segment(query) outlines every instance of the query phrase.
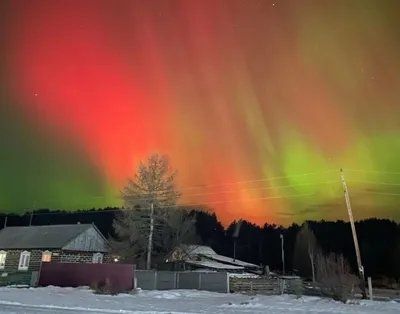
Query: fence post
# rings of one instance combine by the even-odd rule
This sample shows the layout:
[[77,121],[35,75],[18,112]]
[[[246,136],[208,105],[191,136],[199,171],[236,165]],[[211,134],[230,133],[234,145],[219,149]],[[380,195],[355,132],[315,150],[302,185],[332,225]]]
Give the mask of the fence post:
[[285,280],[281,278],[278,279],[279,288],[279,292],[281,295],[284,294],[285,288]]
[[137,281],[136,272],[133,278],[133,288],[135,291],[138,287],[137,286]]
[[230,293],[230,279],[229,274],[230,273],[226,272],[226,275],[227,279],[226,277],[227,281],[227,293]]
[[369,296],[370,300],[373,300],[373,294],[372,285],[372,281],[371,277],[368,277],[368,282]]
[[200,272],[198,272],[198,277],[199,275],[198,280],[198,290],[201,290],[202,280],[202,273]]
[[266,277],[270,277],[270,269],[268,265],[267,264],[264,268],[264,273]]
[[176,289],[180,289],[180,272],[177,272],[176,275]]
[[155,271],[154,272],[154,290],[157,290],[157,276],[158,278],[157,274],[157,270]]

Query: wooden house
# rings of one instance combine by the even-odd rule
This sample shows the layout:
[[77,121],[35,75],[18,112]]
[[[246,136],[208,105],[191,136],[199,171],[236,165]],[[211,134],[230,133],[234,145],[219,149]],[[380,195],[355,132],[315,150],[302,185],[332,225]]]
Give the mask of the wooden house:
[[181,245],[173,250],[169,255],[165,262],[158,265],[158,270],[167,270],[180,271],[195,270],[214,271],[236,273],[243,273],[247,272],[252,273],[261,273],[261,267],[257,265],[229,257],[218,254],[209,246],[193,245]]
[[25,272],[36,272],[40,270],[41,263],[46,262],[90,263],[95,263],[112,262],[112,257],[107,254],[109,251],[109,246],[108,242],[94,224],[75,224],[73,225],[52,225],[36,226],[6,227],[0,231],[0,271],[1,277],[6,277],[8,273]]

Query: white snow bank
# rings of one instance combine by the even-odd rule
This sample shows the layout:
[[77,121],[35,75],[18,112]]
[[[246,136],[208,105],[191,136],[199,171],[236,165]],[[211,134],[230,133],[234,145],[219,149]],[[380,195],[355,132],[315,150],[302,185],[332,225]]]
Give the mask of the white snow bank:
[[343,314],[393,314],[400,313],[400,307],[398,303],[390,302],[382,302],[360,301],[353,304],[344,304],[316,297],[306,297],[299,299],[293,296],[257,296],[253,297],[237,294],[227,294],[198,291],[180,290],[158,291],[142,291],[134,295],[123,294],[115,296],[99,295],[93,294],[89,289],[75,288],[68,288],[48,287],[42,288],[19,289],[15,288],[0,288],[0,313],[2,313],[2,306],[11,306],[22,307],[20,313],[24,313],[24,308],[35,308],[35,313],[41,313],[40,309],[48,311],[52,309],[67,313],[71,310],[75,313],[100,313],[149,314],[162,313],[181,314],[185,313],[192,314],[203,314],[208,313],[221,314],[234,313],[241,314],[260,313],[281,314],[293,313],[302,314],[311,313],[316,314],[320,313]]
[[229,277],[238,278],[260,278],[261,276],[256,274],[250,273],[229,273]]

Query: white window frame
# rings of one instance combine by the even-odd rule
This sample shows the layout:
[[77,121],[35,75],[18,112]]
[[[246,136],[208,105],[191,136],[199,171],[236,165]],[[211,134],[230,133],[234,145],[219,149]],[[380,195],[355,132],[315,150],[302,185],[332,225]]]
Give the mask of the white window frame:
[[27,251],[24,251],[20,253],[20,257],[18,266],[18,270],[28,270],[29,266],[31,253]]
[[93,254],[92,263],[103,263],[103,254],[101,253],[95,253]]
[[[47,250],[45,251],[43,251],[42,254],[42,262],[51,262],[52,256],[52,252],[51,252]],[[45,256],[49,256],[50,257],[49,261],[47,261],[43,258],[45,258]]]
[[4,269],[5,267],[6,260],[7,256],[7,252],[2,250],[0,252],[0,269]]

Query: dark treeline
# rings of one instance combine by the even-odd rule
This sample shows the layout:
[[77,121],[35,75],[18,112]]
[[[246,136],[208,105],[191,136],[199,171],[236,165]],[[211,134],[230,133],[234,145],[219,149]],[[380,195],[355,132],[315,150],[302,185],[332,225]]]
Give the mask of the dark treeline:
[[[368,219],[356,223],[363,264],[365,269],[366,275],[374,278],[386,277],[398,280],[400,276],[400,225],[393,221],[380,219]],[[280,235],[284,234],[284,246],[286,270],[292,270],[293,254],[297,231],[301,228],[296,223],[286,228],[272,224],[267,224],[260,226],[244,221],[241,226],[239,236],[236,241],[236,258],[257,264],[268,265],[274,270],[282,270],[281,247]],[[103,208],[105,209],[73,212],[42,210],[35,211],[33,215],[4,214],[0,215],[1,229],[5,223],[5,217],[7,217],[7,226],[15,226],[28,225],[32,218],[32,225],[59,224],[94,223],[107,238],[112,232],[112,222],[117,208]],[[342,221],[310,221],[309,225],[323,250],[327,252],[342,253],[349,261],[353,269],[356,270],[356,263],[353,240],[349,223]],[[204,245],[209,245],[221,255],[233,256],[233,240],[232,236],[237,222],[232,223],[228,228],[224,228],[215,214],[198,210],[196,224],[198,233]]]

